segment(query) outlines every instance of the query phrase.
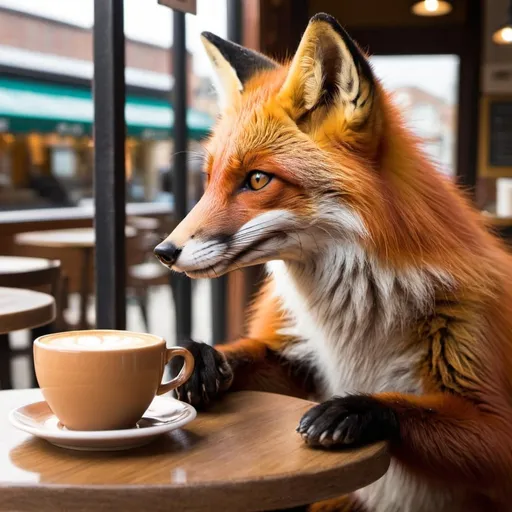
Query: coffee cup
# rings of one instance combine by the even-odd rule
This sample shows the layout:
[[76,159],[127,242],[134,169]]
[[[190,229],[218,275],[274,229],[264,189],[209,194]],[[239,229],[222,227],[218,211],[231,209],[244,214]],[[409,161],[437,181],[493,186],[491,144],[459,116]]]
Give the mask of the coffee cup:
[[[33,347],[36,376],[43,395],[50,408],[63,426],[70,430],[94,431],[133,428],[141,418],[155,397],[170,391],[187,381],[194,369],[194,358],[188,350],[180,347],[167,348],[163,338],[153,335],[126,331],[106,330],[86,330],[50,334],[35,339]],[[175,357],[184,357],[184,364],[178,376],[166,383],[161,383],[166,363]]]

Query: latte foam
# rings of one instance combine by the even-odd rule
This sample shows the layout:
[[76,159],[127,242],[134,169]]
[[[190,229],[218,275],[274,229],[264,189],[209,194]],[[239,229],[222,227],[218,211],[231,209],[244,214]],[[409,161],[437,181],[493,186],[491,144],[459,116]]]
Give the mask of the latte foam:
[[138,336],[132,333],[123,334],[117,333],[93,333],[89,334],[83,333],[76,334],[68,333],[64,333],[56,336],[47,336],[40,340],[42,344],[64,349],[69,350],[92,351],[104,351],[126,349],[142,347],[159,343],[160,339],[142,336]]

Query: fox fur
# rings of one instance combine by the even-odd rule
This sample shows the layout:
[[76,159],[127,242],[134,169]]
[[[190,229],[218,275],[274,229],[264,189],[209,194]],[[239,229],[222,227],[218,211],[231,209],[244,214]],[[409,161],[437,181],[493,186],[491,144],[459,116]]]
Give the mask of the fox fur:
[[[203,198],[161,246],[175,248],[173,257],[162,259],[169,266],[192,277],[215,277],[238,268],[266,262],[269,275],[251,310],[246,338],[215,347],[218,367],[217,380],[227,376],[210,394],[198,375],[199,391],[182,389],[182,398],[197,403],[215,399],[225,389],[256,389],[316,398],[335,418],[365,418],[348,431],[335,424],[315,432],[316,413],[306,417],[302,433],[307,443],[328,448],[386,439],[393,459],[387,473],[378,481],[339,500],[312,505],[312,510],[387,512],[459,512],[512,510],[512,257],[456,185],[436,170],[375,75],[365,55],[331,16],[320,14],[312,17],[292,62],[280,63],[207,33],[202,37],[215,69],[223,110],[207,144],[207,186]],[[256,191],[246,184],[253,171],[261,171],[266,185]]]

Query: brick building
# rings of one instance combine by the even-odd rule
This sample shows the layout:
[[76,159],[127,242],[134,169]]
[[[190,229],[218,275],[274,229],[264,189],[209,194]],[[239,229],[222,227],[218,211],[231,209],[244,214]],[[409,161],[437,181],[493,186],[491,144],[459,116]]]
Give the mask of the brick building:
[[[84,28],[66,23],[0,7],[0,71],[26,76],[32,71],[31,77],[45,73],[60,82],[69,82],[70,78],[90,80],[92,76],[92,64],[93,42],[92,29]],[[168,48],[126,39],[127,87],[145,89],[149,92],[169,92],[172,85],[172,51]],[[193,99],[194,95],[193,91],[197,86],[197,79],[192,71],[192,55],[188,53],[189,98]]]
[[[0,206],[48,203],[49,199],[39,190],[33,190],[34,177],[44,176],[55,182],[54,187],[64,187],[71,203],[89,198],[92,192],[93,128],[93,105],[91,88],[93,81],[93,35],[90,29],[6,8],[0,7]],[[173,82],[171,49],[143,42],[126,39],[126,122],[127,126],[126,157],[129,200],[154,200],[161,192],[161,174],[169,165],[172,148],[172,129],[174,116],[170,100]],[[196,141],[207,133],[212,121],[214,97],[203,98],[204,81],[193,74],[192,54],[187,53],[189,118],[188,119],[191,149],[198,150]]]

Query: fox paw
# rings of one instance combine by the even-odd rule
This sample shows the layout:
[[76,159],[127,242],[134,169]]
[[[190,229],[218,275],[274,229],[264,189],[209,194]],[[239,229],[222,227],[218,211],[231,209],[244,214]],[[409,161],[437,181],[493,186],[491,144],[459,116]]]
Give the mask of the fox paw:
[[[188,381],[174,391],[175,397],[180,400],[190,404],[197,408],[203,408],[220,396],[225,391],[230,387],[233,379],[233,372],[224,355],[207,344],[192,341],[188,341],[181,344],[182,346],[190,351],[194,357],[195,363],[194,370]],[[177,375],[181,368],[181,362],[176,359],[171,360],[171,372],[173,376]]]
[[369,444],[383,440],[388,440],[398,436],[399,432],[398,418],[393,410],[378,400],[368,395],[354,395],[343,397],[335,397],[312,408],[304,415],[300,421],[297,431],[303,438],[308,445],[320,447],[351,447]]

